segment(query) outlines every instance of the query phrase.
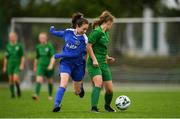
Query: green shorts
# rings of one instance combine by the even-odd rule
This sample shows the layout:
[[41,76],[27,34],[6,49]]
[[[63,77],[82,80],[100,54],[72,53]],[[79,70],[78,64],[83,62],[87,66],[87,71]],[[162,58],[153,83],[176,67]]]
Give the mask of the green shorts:
[[8,75],[19,74],[20,72],[20,70],[19,65],[20,67],[19,63],[12,63],[14,64],[11,63],[7,65],[7,71]]
[[54,73],[54,68],[53,70],[49,70],[48,71],[47,66],[42,65],[38,65],[37,67],[37,71],[36,72],[37,76],[44,76],[48,78],[49,78],[53,77]]
[[102,75],[103,81],[107,81],[112,80],[112,75],[109,68],[108,64],[104,63],[99,63],[99,66],[98,67],[94,67],[92,63],[93,62],[89,60],[87,63],[87,65],[88,73],[91,79],[93,79],[94,76],[98,75]]

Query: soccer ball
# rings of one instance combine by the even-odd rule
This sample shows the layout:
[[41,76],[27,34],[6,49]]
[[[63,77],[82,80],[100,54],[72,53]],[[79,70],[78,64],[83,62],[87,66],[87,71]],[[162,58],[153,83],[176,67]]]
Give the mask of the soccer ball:
[[131,103],[130,99],[126,96],[124,95],[120,95],[122,96],[117,97],[115,103],[116,107],[120,110],[125,110],[129,107]]

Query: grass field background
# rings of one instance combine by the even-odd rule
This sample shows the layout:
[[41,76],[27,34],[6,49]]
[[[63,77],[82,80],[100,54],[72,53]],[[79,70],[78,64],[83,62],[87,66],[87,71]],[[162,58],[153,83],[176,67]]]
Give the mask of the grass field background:
[[[10,99],[9,90],[7,86],[1,87],[0,90],[0,118],[9,117],[7,118],[16,117],[45,117],[68,118],[121,118],[128,117],[132,118],[136,117],[151,118],[180,118],[180,88],[178,85],[172,86],[174,85],[142,85],[140,84],[135,86],[133,85],[126,85],[118,87],[115,85],[114,97],[112,102],[112,106],[115,107],[114,101],[117,96],[122,95],[127,95],[131,99],[132,103],[129,109],[125,111],[119,111],[119,110],[115,113],[109,113],[104,111],[104,94],[102,90],[99,103],[100,113],[90,113],[90,98],[91,92],[89,87],[84,98],[80,99],[79,97],[75,96],[71,88],[66,91],[63,101],[62,109],[61,112],[55,113],[51,112],[53,105],[53,100],[49,101],[47,97],[47,92],[44,87],[42,93],[41,91],[41,96],[39,101],[35,101],[31,99],[33,92],[32,90],[24,90],[21,98]],[[58,87],[55,85],[55,89]],[[55,95],[55,90],[54,92]]]

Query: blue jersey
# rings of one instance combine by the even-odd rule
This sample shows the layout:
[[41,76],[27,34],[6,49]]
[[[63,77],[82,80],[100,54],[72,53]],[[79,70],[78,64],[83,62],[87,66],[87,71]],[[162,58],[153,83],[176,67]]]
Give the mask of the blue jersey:
[[65,40],[65,44],[63,48],[62,53],[58,54],[55,54],[55,57],[56,59],[59,58],[77,59],[80,60],[78,59],[83,59],[86,54],[86,45],[88,41],[88,39],[86,35],[85,34],[81,35],[77,35],[75,32],[75,29],[72,29],[70,28],[63,31],[55,31],[54,27],[52,28],[51,26],[50,31],[50,33],[56,36],[63,38]]

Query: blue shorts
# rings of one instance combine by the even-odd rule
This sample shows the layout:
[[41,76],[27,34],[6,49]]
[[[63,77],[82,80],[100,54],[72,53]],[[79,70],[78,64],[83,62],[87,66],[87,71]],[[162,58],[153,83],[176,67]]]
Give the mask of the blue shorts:
[[73,81],[81,81],[83,78],[85,74],[85,68],[86,64],[85,61],[83,61],[80,63],[73,62],[71,61],[67,61],[62,59],[60,62],[59,69],[59,73],[68,73],[71,77]]

